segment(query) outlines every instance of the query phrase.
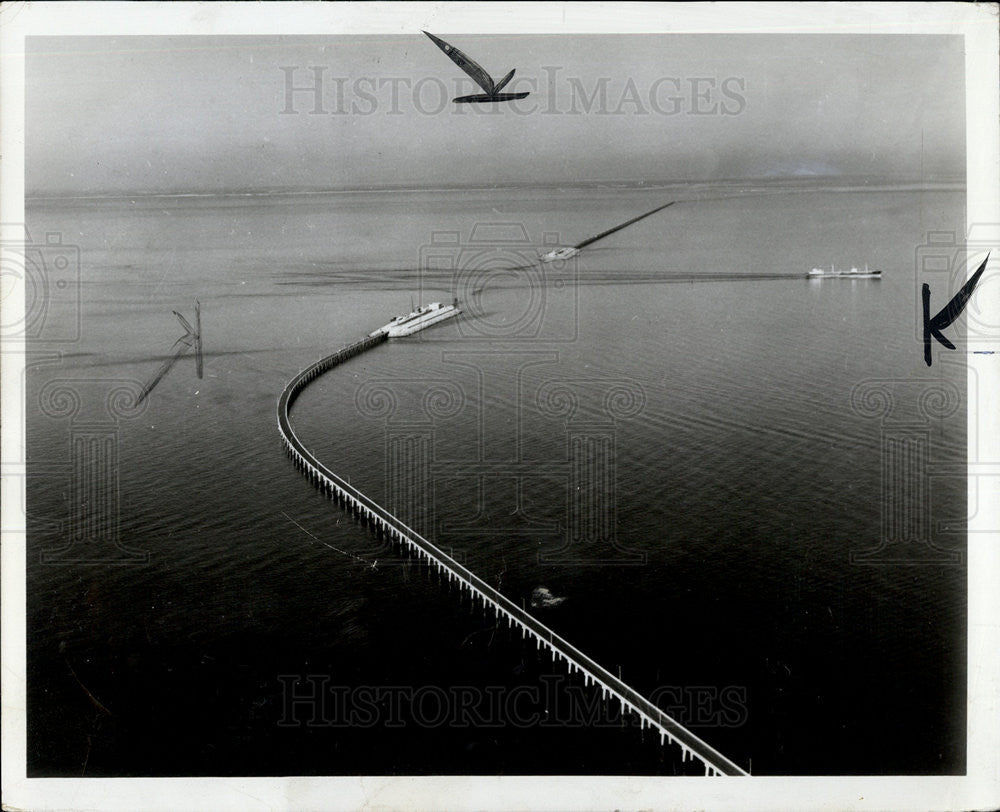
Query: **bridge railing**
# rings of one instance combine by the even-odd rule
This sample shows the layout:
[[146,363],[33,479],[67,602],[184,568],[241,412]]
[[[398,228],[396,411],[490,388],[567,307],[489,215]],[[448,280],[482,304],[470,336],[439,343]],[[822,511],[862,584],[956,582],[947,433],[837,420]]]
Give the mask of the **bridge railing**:
[[278,425],[288,450],[317,483],[349,501],[385,528],[395,533],[401,543],[410,544],[443,570],[472,590],[486,603],[492,604],[498,613],[503,612],[509,620],[516,623],[566,661],[570,668],[578,670],[604,690],[617,696],[623,706],[637,713],[643,725],[647,723],[680,745],[686,756],[688,751],[706,764],[706,773],[746,776],[747,772],[567,641],[420,534],[351,485],[318,460],[303,444],[291,426],[289,415],[290,408],[303,388],[318,376],[349,359],[387,340],[384,333],[351,344],[305,368],[289,382],[278,401]]

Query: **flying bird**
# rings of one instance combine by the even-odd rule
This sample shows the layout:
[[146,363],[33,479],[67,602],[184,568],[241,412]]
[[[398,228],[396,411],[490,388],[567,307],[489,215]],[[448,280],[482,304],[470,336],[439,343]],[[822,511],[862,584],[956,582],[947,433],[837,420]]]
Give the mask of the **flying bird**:
[[507,85],[514,76],[514,68],[496,84],[485,69],[460,50],[424,30],[424,33],[457,65],[483,89],[485,93],[458,97],[452,100],[455,103],[484,102],[498,102],[522,99],[528,96],[530,92],[508,93],[499,93]]

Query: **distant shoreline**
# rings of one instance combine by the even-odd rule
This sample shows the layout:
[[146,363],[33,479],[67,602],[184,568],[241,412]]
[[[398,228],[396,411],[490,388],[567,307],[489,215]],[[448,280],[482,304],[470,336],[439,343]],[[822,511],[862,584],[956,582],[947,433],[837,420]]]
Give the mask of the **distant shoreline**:
[[847,176],[810,176],[800,177],[659,181],[614,181],[600,180],[538,184],[502,183],[483,185],[388,186],[316,189],[282,189],[182,192],[153,191],[39,194],[27,193],[25,202],[158,199],[263,198],[316,197],[361,194],[399,194],[485,192],[506,190],[537,191],[650,191],[675,189],[725,189],[747,193],[770,191],[890,192],[895,191],[965,191],[966,183],[963,179],[921,180]]

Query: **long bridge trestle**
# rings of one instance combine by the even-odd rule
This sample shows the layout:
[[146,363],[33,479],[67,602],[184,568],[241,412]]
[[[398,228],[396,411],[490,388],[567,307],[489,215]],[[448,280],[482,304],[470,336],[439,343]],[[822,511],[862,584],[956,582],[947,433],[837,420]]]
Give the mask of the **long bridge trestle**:
[[321,463],[301,442],[291,425],[289,414],[293,404],[303,389],[320,375],[387,340],[387,334],[380,333],[347,346],[307,367],[291,380],[278,398],[277,421],[285,450],[296,466],[328,499],[333,500],[376,533],[394,544],[408,557],[415,555],[451,584],[457,583],[461,594],[469,593],[474,604],[481,604],[484,610],[519,631],[524,638],[534,637],[537,650],[548,649],[554,662],[565,662],[570,674],[580,672],[586,686],[594,685],[600,689],[602,700],[619,702],[623,714],[634,714],[639,718],[641,731],[647,728],[658,731],[661,745],[678,745],[683,763],[696,758],[704,764],[706,776],[730,775],[745,777],[748,773],[577,649],[414,530],[367,497]]

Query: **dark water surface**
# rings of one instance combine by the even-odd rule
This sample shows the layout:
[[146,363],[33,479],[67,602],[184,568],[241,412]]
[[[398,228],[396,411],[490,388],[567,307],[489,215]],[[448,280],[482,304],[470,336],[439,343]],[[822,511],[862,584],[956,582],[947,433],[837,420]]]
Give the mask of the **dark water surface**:
[[[882,443],[888,427],[919,426],[934,464],[965,465],[965,370],[959,362],[923,366],[914,257],[928,231],[964,230],[964,192],[944,190],[774,192],[687,188],[652,191],[498,191],[231,198],[150,198],[29,202],[28,227],[37,243],[52,231],[80,249],[80,336],[36,345],[28,380],[28,557],[29,775],[675,773],[691,768],[598,703],[581,685],[418,567],[405,562],[311,489],[283,454],[275,423],[276,397],[295,371],[423,301],[460,296],[466,315],[413,338],[384,344],[314,382],[297,401],[292,420],[307,445],[334,470],[457,554],[467,565],[730,757],[757,774],[962,773],[965,765],[965,568],[932,551],[964,548],[965,476],[932,479],[929,530],[892,550],[904,563],[851,562],[879,545],[882,532]],[[139,413],[109,413],[105,398],[115,386],[137,389],[152,377],[183,331],[170,310],[190,316],[201,300],[206,377],[185,356],[155,388]],[[665,199],[683,202],[583,252],[576,263],[540,267],[531,260],[543,243],[574,243]],[[149,557],[134,561],[114,545],[114,526],[74,522],[71,495],[81,480],[97,482],[79,515],[91,516],[114,489],[117,471],[118,542]],[[111,439],[118,465],[74,471],[74,442],[95,432]],[[801,279],[811,266],[865,264],[884,269],[882,281]],[[866,380],[896,400],[889,418],[852,403],[852,390]],[[921,411],[921,392],[957,393],[949,416]],[[79,394],[77,412],[59,411],[51,393],[59,385]],[[44,329],[68,325],[65,305]]]

